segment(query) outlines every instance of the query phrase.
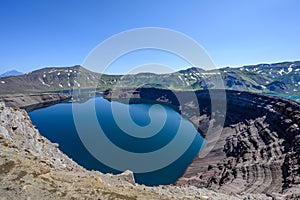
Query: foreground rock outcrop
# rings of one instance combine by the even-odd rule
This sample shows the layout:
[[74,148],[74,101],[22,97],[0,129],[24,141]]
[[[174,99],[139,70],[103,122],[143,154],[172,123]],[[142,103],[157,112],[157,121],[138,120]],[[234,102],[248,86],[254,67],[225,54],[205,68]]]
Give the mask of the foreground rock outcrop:
[[130,199],[134,200],[143,199],[231,199],[269,199],[264,195],[247,194],[243,195],[228,195],[205,189],[201,189],[191,186],[166,186],[150,187],[136,184],[132,172],[127,171],[119,175],[105,174],[95,171],[89,171],[83,168],[73,161],[60,151],[57,144],[52,143],[47,139],[40,135],[38,131],[31,122],[25,110],[17,108],[9,108],[0,102],[0,199],[99,199],[103,200],[108,199]]
[[[107,98],[113,98],[117,99],[132,98],[131,100],[136,102],[151,101],[169,104],[190,120],[206,138],[207,136],[208,128],[216,128],[223,123],[221,119],[225,117],[224,125],[221,134],[218,138],[214,138],[216,142],[208,142],[206,148],[211,149],[207,155],[203,158],[196,157],[183,176],[176,183],[176,185],[192,185],[198,187],[202,187],[209,188],[229,194],[262,193],[278,198],[295,199],[300,198],[300,104],[294,101],[285,99],[246,92],[226,91],[226,99],[218,99],[221,111],[222,105],[226,107],[226,116],[221,112],[216,111],[212,112],[210,96],[221,96],[223,91],[219,90],[188,92],[173,92],[169,90],[164,90],[149,88],[143,88],[135,90],[130,90],[106,91],[103,95]],[[192,98],[195,94],[197,98]]]

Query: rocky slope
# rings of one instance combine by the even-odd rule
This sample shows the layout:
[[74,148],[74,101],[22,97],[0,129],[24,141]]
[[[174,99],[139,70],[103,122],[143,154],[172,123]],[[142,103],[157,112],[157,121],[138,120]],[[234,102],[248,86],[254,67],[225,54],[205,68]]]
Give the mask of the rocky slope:
[[147,187],[143,185],[139,185],[134,182],[133,172],[127,171],[119,175],[103,174],[96,171],[89,171],[78,165],[59,150],[58,144],[54,144],[41,135],[31,122],[25,110],[7,107],[0,101],[0,189],[1,199],[98,199],[105,200],[120,199],[133,200],[146,199],[221,199],[262,199],[269,199],[264,195],[247,194],[243,195],[228,195],[205,189],[201,189],[191,186],[169,186]]
[[[195,158],[193,162],[182,177],[176,183],[176,185],[193,185],[197,187],[204,187],[227,193],[243,194],[244,193],[264,193],[270,196],[291,199],[295,199],[300,198],[300,129],[300,104],[290,100],[245,92],[231,91],[226,91],[226,101],[219,100],[220,110],[223,104],[227,109],[224,127],[219,138],[211,138],[217,142],[214,146],[212,142],[207,142],[207,148],[213,148],[204,158]],[[210,95],[216,96],[221,94],[222,90],[200,91],[196,91],[197,103],[192,97],[192,92],[174,92],[167,90],[141,88],[136,90],[130,90],[106,91],[103,95],[107,98],[114,98],[118,99],[127,98],[133,98],[134,101],[154,101],[170,104],[178,110],[181,114],[189,119],[207,139],[207,133],[208,127],[217,128],[222,117],[218,111],[211,113],[211,102]],[[180,105],[178,99],[182,100]],[[196,112],[199,108],[200,112]]]

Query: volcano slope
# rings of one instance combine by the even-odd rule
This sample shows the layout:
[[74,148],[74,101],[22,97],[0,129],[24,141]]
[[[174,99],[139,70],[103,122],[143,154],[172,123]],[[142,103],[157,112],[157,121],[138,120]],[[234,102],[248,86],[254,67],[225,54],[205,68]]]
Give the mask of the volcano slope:
[[[229,90],[225,91],[225,98],[215,99],[218,103],[217,110],[212,111],[212,101],[211,96],[217,97],[224,95],[224,90],[177,91],[149,88],[140,88],[135,90],[126,89],[122,89],[114,91],[109,90],[103,93],[103,97],[110,99],[130,99],[131,103],[147,102],[151,101],[170,105],[193,123],[208,141],[205,148],[210,150],[207,155],[201,157],[201,153],[194,160],[183,175],[175,184],[180,186],[187,185],[192,185],[198,187],[204,187],[230,194],[257,193],[263,193],[275,197],[281,196],[287,198],[300,198],[300,170],[299,166],[300,162],[300,132],[299,128],[300,124],[300,103],[291,100],[246,92],[234,91]],[[215,138],[208,138],[209,129],[219,128],[222,124],[221,135]],[[217,111],[226,108],[226,114]],[[192,97],[196,95],[196,99]]]

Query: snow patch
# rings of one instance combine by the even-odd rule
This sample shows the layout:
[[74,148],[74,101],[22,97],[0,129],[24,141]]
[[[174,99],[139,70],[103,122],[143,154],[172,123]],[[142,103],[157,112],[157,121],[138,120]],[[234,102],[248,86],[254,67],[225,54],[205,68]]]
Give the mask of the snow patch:
[[222,73],[218,72],[206,72],[201,74],[205,75],[220,75]]
[[39,80],[43,85],[44,85],[48,87],[50,87],[50,85],[45,83],[40,77]]
[[284,71],[283,67],[280,71],[277,72],[282,76],[282,75]]
[[196,80],[197,80],[195,77],[191,76],[191,79]]
[[58,71],[55,69],[53,69],[48,72],[48,73],[52,73]]
[[2,84],[6,83],[4,82],[6,81],[1,81]]

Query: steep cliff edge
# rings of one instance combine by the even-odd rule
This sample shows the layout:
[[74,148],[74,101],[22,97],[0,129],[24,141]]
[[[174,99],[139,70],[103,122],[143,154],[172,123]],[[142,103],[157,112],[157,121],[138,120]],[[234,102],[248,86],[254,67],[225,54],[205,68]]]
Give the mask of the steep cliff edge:
[[[264,193],[270,196],[283,196],[287,198],[300,198],[300,158],[300,132],[299,128],[300,124],[300,104],[290,100],[245,92],[230,91],[226,91],[226,100],[220,99],[219,105],[223,105],[227,108],[224,127],[219,138],[215,138],[217,141],[208,155],[201,159],[197,157],[188,168],[182,178],[177,181],[175,185],[193,185],[197,187],[204,187],[227,193]],[[115,92],[107,91],[103,94],[107,98],[133,98],[132,101],[153,101],[166,103],[175,106],[182,115],[186,117],[206,136],[209,124],[214,124],[218,125],[218,117],[222,117],[219,112],[211,113],[211,95],[217,96],[222,90],[201,91],[191,92],[173,92],[169,90],[151,89],[142,88],[135,90],[120,90]],[[192,97],[195,93],[197,97],[196,102]],[[178,97],[182,103],[179,104]]]

